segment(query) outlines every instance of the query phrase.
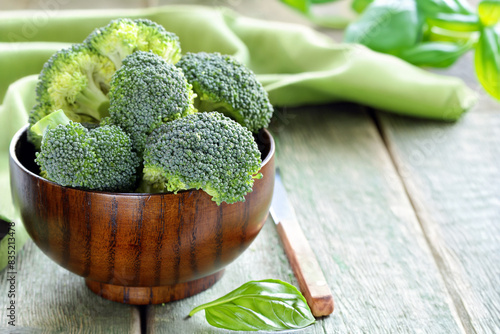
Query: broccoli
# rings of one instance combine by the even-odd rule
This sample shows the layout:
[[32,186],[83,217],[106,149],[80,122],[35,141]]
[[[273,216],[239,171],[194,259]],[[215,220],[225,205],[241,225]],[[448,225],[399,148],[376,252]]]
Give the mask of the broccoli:
[[111,86],[109,94],[110,102],[110,123],[119,126],[130,135],[135,150],[141,155],[148,136],[154,129],[163,123],[195,112],[193,105],[194,95],[181,70],[173,65],[166,62],[159,56],[150,52],[138,51],[124,58],[122,67],[116,71],[111,81]]
[[109,101],[107,94],[111,77],[115,71],[114,65],[106,58],[94,52],[82,44],[75,44],[69,48],[58,51],[46,62],[40,74],[36,89],[38,105],[30,113],[30,124],[32,125],[47,114],[55,110],[62,109],[71,120],[81,122],[98,123],[101,118],[108,116]]
[[176,65],[182,69],[189,83],[191,83],[196,94],[195,106],[200,112],[216,110],[235,120],[255,133],[259,130],[268,126],[273,112],[273,108],[269,101],[267,93],[257,80],[253,72],[230,56],[213,53],[186,53]]
[[245,200],[245,196],[251,191],[255,179],[260,178],[261,156],[252,134],[268,126],[273,110],[265,90],[248,68],[231,57],[217,53],[189,53],[181,58],[181,51],[178,37],[152,21],[144,19],[124,19],[112,20],[107,26],[96,29],[81,43],[55,53],[43,67],[36,90],[37,95],[36,104],[30,112],[28,138],[37,148],[35,161],[40,168],[40,175],[61,185],[89,190],[110,191],[169,192],[202,188],[219,206],[223,201],[229,204]]
[[174,64],[180,59],[181,55],[180,43],[178,37],[174,33],[166,31],[162,26],[146,19],[140,19],[134,20],[123,18],[111,21],[107,26],[95,29],[86,39],[84,42],[96,50],[102,55],[107,56],[114,64],[117,69],[121,67],[124,58],[136,51],[150,51],[158,55],[168,62]]
[[[31,125],[30,130],[33,126],[35,124],[46,116],[53,112],[52,105],[51,107],[50,103],[44,102],[46,103],[38,103],[30,110],[28,122]],[[36,135],[31,131],[29,131],[28,131],[27,135],[30,142],[34,144],[37,149],[41,148],[40,147],[41,141],[41,135]]]
[[40,103],[36,103],[29,113],[29,119],[28,121],[30,125],[33,125],[43,118],[54,111],[50,103],[44,102],[38,102]]
[[136,154],[132,151],[130,138],[117,126],[109,125],[98,127],[92,130],[88,130],[79,123],[71,121],[61,109],[50,114],[31,127],[32,136],[42,136],[40,151],[36,153],[35,161],[39,166],[41,171],[40,175],[63,186],[68,186],[91,190],[114,191],[129,191],[135,188],[137,168],[139,164],[139,160]]
[[232,203],[245,200],[244,196],[251,191],[254,179],[262,176],[259,172],[261,165],[260,153],[251,132],[236,122],[217,112],[207,112],[194,114],[163,124],[150,135],[144,153],[144,161],[143,178],[140,190],[154,192],[171,191],[175,192],[187,189],[201,189],[208,193],[219,206],[221,202]]
[[[28,133],[27,133],[29,141],[33,143],[38,151],[40,149],[41,143],[44,132],[49,129],[55,127],[60,124],[63,125],[68,124],[70,120],[65,114],[63,110],[59,109],[60,110],[47,112],[47,114],[39,120],[35,122],[29,129]],[[43,109],[44,105],[43,104],[37,107]],[[41,111],[36,115],[41,115],[42,111]]]

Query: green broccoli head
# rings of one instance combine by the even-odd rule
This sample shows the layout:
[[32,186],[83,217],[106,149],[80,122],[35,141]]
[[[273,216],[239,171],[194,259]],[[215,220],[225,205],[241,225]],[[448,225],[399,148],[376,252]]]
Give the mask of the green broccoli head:
[[51,110],[63,109],[69,118],[78,122],[98,123],[101,118],[108,115],[109,100],[107,96],[110,81],[115,69],[114,65],[105,57],[98,54],[82,44],[75,44],[69,48],[58,51],[46,62],[40,74],[36,89],[38,105],[32,112],[30,116],[30,124]]
[[108,125],[88,130],[79,123],[74,122],[65,117],[61,110],[50,114],[34,125],[32,131],[38,134],[43,133],[40,150],[36,155],[35,161],[39,165],[42,176],[63,186],[68,186],[91,190],[114,191],[131,191],[135,186],[137,169],[139,165],[139,159],[132,149],[130,138],[118,126]]
[[166,61],[170,63],[175,63],[181,58],[181,51],[179,39],[174,33],[166,31],[162,26],[146,19],[131,20],[131,19],[122,18],[111,21],[107,26],[95,29],[83,42],[89,45],[102,55],[108,57],[114,64],[117,69],[121,67],[123,59],[134,52],[139,51],[150,51],[160,56]]
[[166,62],[159,56],[150,52],[138,51],[124,58],[123,65],[115,74],[112,79],[109,95],[110,101],[110,123],[118,125],[130,135],[135,149],[141,156],[148,136],[154,129],[163,123],[195,112],[193,101],[195,96],[180,69]]
[[176,65],[182,69],[189,83],[191,83],[196,94],[195,107],[200,111],[218,111],[235,120],[253,132],[257,132],[262,128],[267,127],[273,114],[273,108],[269,101],[267,92],[257,80],[254,73],[243,64],[236,61],[233,57],[216,53],[186,53]]
[[193,114],[164,124],[155,130],[148,139],[144,155],[143,183],[141,187],[156,192],[171,191],[175,192],[187,189],[201,189],[208,193],[219,206],[221,202],[232,203],[245,200],[244,196],[252,190],[254,179],[262,177],[259,173],[261,165],[260,153],[251,132],[236,122],[217,112]]

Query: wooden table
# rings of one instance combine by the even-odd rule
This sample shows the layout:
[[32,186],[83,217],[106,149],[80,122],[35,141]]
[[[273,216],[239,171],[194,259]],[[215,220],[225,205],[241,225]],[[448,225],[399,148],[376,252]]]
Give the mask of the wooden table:
[[[277,159],[300,222],[334,293],[336,308],[332,315],[321,319],[299,333],[500,333],[500,105],[482,93],[472,68],[472,55],[467,55],[451,68],[440,72],[461,77],[481,95],[477,106],[456,123],[446,123],[402,117],[348,103],[309,107],[280,109],[271,128],[277,142]],[[219,297],[250,280],[277,278],[297,285],[273,223],[270,218],[259,236],[246,252],[227,268],[225,275],[214,287],[193,297],[164,305],[137,307],[115,303],[97,297],[86,288],[82,279],[57,266],[29,241],[17,260],[17,333],[219,333],[228,332],[208,326],[202,314],[185,319],[192,307]],[[247,16],[308,24],[302,17],[276,1],[254,0],[212,0],[209,5],[227,5]],[[155,5],[159,2],[138,0],[114,1],[87,0],[84,4],[59,0],[60,8],[135,7]],[[7,274],[4,270],[0,275],[0,332],[6,329]],[[40,8],[42,2],[26,0],[0,4],[0,9]],[[324,31],[339,41],[341,33]],[[163,4],[176,1],[158,1]]]

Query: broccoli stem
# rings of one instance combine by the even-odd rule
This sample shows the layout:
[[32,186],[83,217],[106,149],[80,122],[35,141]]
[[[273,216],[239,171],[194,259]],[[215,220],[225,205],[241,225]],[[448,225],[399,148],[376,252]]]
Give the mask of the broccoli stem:
[[208,112],[215,111],[219,112],[241,124],[244,120],[241,114],[233,110],[227,103],[221,102],[214,102],[210,100],[197,97],[195,100],[195,107],[201,112]]
[[76,101],[79,105],[83,111],[83,113],[94,118],[98,122],[103,118],[109,116],[108,107],[109,109],[109,98],[94,84],[93,80],[89,80],[86,88],[84,88],[76,98]]
[[[102,53],[105,54],[111,61],[115,66],[116,69],[118,70],[122,65],[122,59],[126,57],[129,53],[127,52],[123,52],[121,53],[118,51],[114,51],[116,52],[106,52]],[[130,53],[132,53],[132,49],[131,51]]]

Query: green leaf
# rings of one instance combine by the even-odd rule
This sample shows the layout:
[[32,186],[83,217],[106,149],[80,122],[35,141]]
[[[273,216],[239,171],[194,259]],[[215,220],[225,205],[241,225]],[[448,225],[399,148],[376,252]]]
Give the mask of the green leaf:
[[421,43],[412,48],[405,50],[400,54],[398,56],[404,60],[415,65],[419,66],[442,67],[447,67],[451,65],[466,52],[471,49],[471,44],[461,45],[463,44],[440,42],[424,42],[426,43]]
[[480,27],[479,17],[474,14],[458,14],[440,13],[433,17],[429,17],[427,20],[430,26],[435,26],[444,29],[453,31],[464,32],[470,32],[479,31]]
[[459,8],[460,12],[461,13],[466,14],[470,14],[474,13],[474,10],[472,9],[470,4],[468,0],[455,0],[454,2],[456,3]]
[[460,32],[448,30],[433,26],[430,30],[427,35],[427,39],[425,39],[429,41],[440,42],[447,42],[460,43],[464,44],[470,41],[476,41],[479,37],[479,31],[473,32]]
[[480,83],[487,92],[496,99],[500,100],[500,33],[498,25],[497,27],[483,27],[475,51],[475,66],[476,74]]
[[416,44],[422,29],[422,23],[419,19],[416,5],[414,0],[376,0],[370,4],[362,14],[359,19],[348,26],[345,32],[344,41],[350,43],[360,43],[376,51],[388,53],[395,53],[399,50],[405,49],[411,47]]
[[500,0],[484,0],[479,3],[478,8],[478,12],[481,23],[485,26],[492,26],[500,22]]
[[308,0],[280,0],[284,3],[290,6],[291,7],[296,9],[304,13],[309,13],[310,7],[310,1]]
[[318,4],[333,2],[334,2],[339,0],[281,0],[281,2],[285,3],[291,7],[296,9],[303,13],[307,14],[310,13],[310,9],[311,5]]
[[433,17],[439,14],[444,13],[470,14],[473,12],[466,0],[416,0],[419,10],[425,13],[426,17]]
[[354,0],[351,5],[352,9],[358,13],[362,13],[366,8],[369,4],[370,4],[375,0]]
[[204,310],[207,321],[213,326],[226,329],[245,331],[256,331],[261,330],[274,331],[303,328],[314,323],[315,319],[310,310],[305,299],[295,287],[279,280],[270,279],[259,281],[250,281],[217,300],[204,304],[195,308],[188,315],[193,316],[196,312]]
[[320,4],[324,3],[335,2],[339,0],[311,0],[309,1],[313,4]]

